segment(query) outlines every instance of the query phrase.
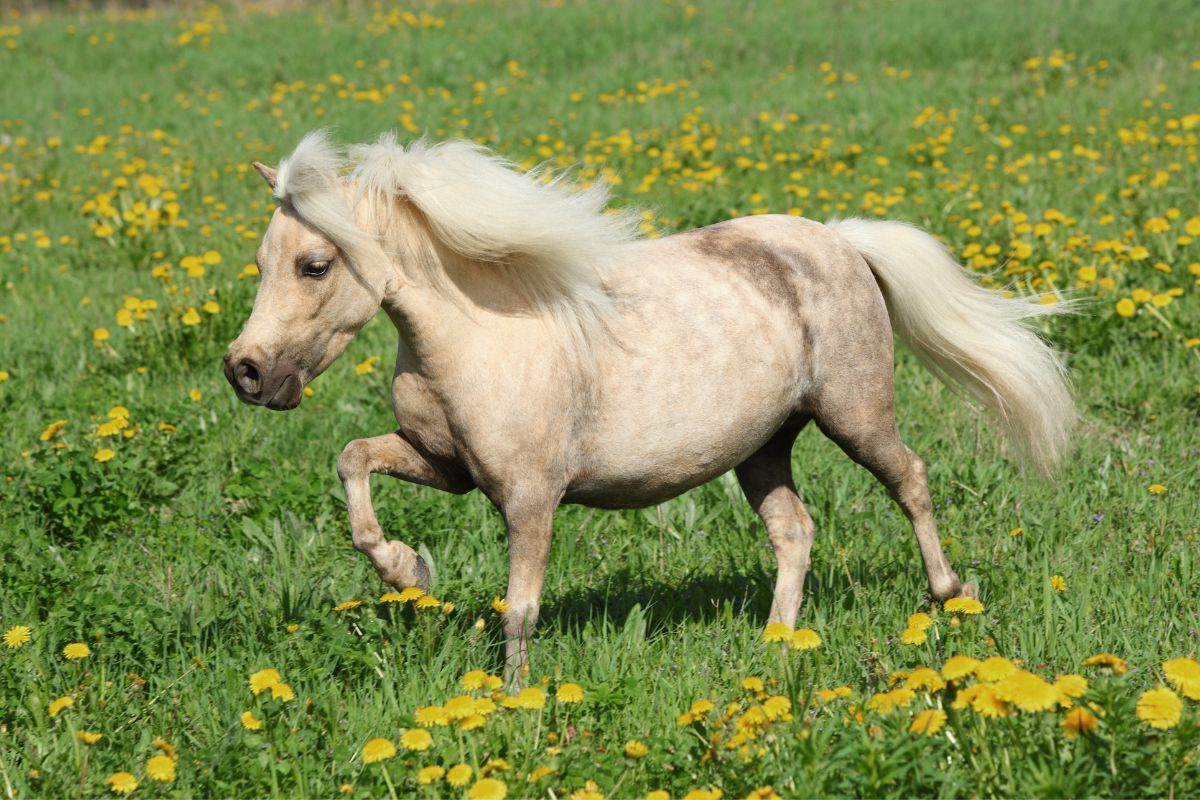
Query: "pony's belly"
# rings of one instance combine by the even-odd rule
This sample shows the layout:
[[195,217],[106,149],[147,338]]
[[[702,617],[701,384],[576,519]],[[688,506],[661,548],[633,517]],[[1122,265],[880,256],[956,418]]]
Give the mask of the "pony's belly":
[[664,502],[717,477],[736,464],[725,469],[681,475],[674,479],[661,477],[632,479],[628,476],[612,476],[587,478],[569,488],[561,502],[603,509],[624,509],[648,507]]

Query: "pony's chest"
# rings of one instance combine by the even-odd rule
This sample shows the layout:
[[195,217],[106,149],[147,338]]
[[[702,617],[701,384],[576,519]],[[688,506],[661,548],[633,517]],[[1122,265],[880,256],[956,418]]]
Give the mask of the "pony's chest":
[[392,382],[392,405],[399,428],[407,438],[428,454],[450,461],[454,461],[458,450],[450,429],[444,409],[426,380],[414,372],[398,371]]

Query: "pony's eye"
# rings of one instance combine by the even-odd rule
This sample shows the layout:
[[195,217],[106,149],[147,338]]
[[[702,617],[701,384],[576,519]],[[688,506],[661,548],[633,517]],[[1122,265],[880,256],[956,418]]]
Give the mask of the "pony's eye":
[[322,278],[328,273],[332,262],[328,260],[321,260],[319,261],[312,261],[304,263],[301,268],[301,274],[306,277],[315,278]]

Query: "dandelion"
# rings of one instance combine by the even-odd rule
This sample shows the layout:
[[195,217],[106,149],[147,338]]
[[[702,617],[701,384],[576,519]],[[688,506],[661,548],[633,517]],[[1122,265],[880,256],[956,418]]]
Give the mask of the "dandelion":
[[915,628],[907,628],[901,634],[901,642],[907,645],[919,645],[927,642],[927,634],[923,629]]
[[364,764],[380,763],[389,759],[395,756],[397,751],[393,743],[389,740],[385,738],[374,738],[365,743],[362,748],[361,755]]
[[975,684],[958,692],[950,707],[959,710],[969,707],[982,716],[990,718],[1006,716],[1008,712],[1008,708],[1004,702],[988,684]]
[[1083,666],[1098,666],[1110,668],[1114,674],[1120,675],[1125,673],[1128,668],[1125,660],[1111,653],[1100,653],[1083,660]]
[[94,453],[94,460],[100,463],[104,463],[109,461],[114,458],[116,454],[114,450],[107,448],[103,448]]
[[78,739],[88,745],[93,745],[99,742],[103,738],[103,734],[97,732],[93,732],[81,730],[77,734]]
[[670,800],[670,797],[669,793],[663,790],[652,790],[646,794],[644,800]]
[[973,673],[980,664],[979,660],[966,656],[956,655],[947,660],[944,664],[942,670],[942,676],[947,680],[959,680]]
[[792,635],[792,629],[784,623],[780,622],[772,622],[767,625],[764,630],[762,636],[763,641],[768,643],[779,642],[790,642]]
[[1003,679],[1017,672],[1017,667],[1009,660],[999,656],[993,656],[985,660],[975,668],[975,675],[980,681],[993,683]]
[[363,601],[357,598],[341,602],[335,606],[334,605],[333,611],[338,613],[357,608],[363,605]]
[[356,374],[362,376],[375,372],[375,364],[381,359],[377,356],[371,356],[354,367]]
[[277,684],[282,682],[282,678],[279,672],[273,668],[265,668],[250,675],[249,680],[249,688],[255,696]]
[[244,729],[253,731],[262,729],[263,725],[263,721],[255,717],[251,710],[246,710],[241,714],[240,721]]
[[181,322],[185,325],[190,327],[199,325],[201,322],[201,318],[195,307],[188,307],[181,318]]
[[48,707],[48,716],[55,717],[63,710],[74,705],[74,701],[72,697],[68,696],[62,696],[51,702]]
[[194,388],[189,391],[189,398],[194,402],[199,402],[202,398],[202,392],[198,389]]
[[447,783],[454,787],[460,787],[465,786],[472,776],[472,768],[466,764],[459,764],[452,767],[447,771],[446,778]]
[[578,703],[582,702],[584,695],[584,690],[579,684],[573,683],[564,683],[557,688],[556,697],[557,702],[562,703]]
[[905,682],[906,687],[915,691],[937,692],[944,688],[946,684],[944,679],[934,670],[926,667],[922,667],[911,671]]
[[99,327],[94,329],[92,333],[93,343],[98,346],[110,339],[110,333],[106,327]]
[[1074,738],[1082,734],[1089,734],[1095,730],[1098,724],[1096,717],[1089,711],[1082,707],[1076,707],[1066,712],[1060,724],[1065,735],[1069,738]]
[[440,601],[435,597],[428,595],[418,598],[414,604],[415,608],[422,610],[436,608],[440,607]]
[[1167,680],[1189,699],[1200,700],[1200,663],[1190,658],[1182,657],[1163,662],[1162,668]]
[[649,748],[642,742],[635,740],[630,740],[626,742],[624,751],[626,756],[636,760],[641,758],[648,754]]
[[89,647],[84,643],[75,642],[67,644],[62,651],[64,657],[71,661],[80,660],[89,656],[91,652]]
[[1061,675],[1056,678],[1054,685],[1055,690],[1059,693],[1061,703],[1066,706],[1070,706],[1073,699],[1083,696],[1088,691],[1088,681],[1080,675],[1070,675]]
[[793,632],[790,637],[790,645],[793,650],[808,650],[818,648],[822,643],[820,636],[813,630],[809,628],[801,628]]
[[1007,703],[1027,712],[1051,711],[1059,701],[1059,694],[1053,686],[1038,676],[1025,670],[1021,670],[995,683],[994,688],[995,694]]
[[411,602],[417,600],[426,595],[426,592],[422,589],[418,587],[407,587],[398,594],[399,602]]
[[495,597],[491,603],[491,607],[496,613],[505,614],[510,611],[510,606],[505,600],[499,597]]
[[980,601],[971,597],[957,597],[946,601],[943,608],[950,613],[961,613],[967,615],[977,615],[983,613],[984,607]]
[[353,794],[353,785],[346,783],[344,783],[339,786],[339,793],[344,796],[349,796]]
[[427,727],[435,725],[444,726],[449,724],[450,718],[445,709],[440,706],[427,706],[418,708],[415,710],[415,721],[420,725]]
[[915,695],[913,691],[903,686],[890,691],[875,694],[868,702],[868,709],[886,715],[896,708],[906,707],[914,699]]
[[946,721],[947,717],[946,713],[940,709],[929,709],[917,714],[909,728],[909,732],[921,734],[932,737],[943,727]]
[[10,628],[4,633],[3,640],[6,646],[11,649],[19,649],[31,640],[31,630],[28,626],[22,625],[17,625]]
[[1052,589],[1056,592],[1062,592],[1066,590],[1067,584],[1064,577],[1057,574],[1051,577],[1050,581]]
[[445,775],[445,769],[437,764],[425,767],[418,771],[417,778],[418,784],[427,785],[441,778]]
[[400,594],[395,592],[387,592],[380,596],[379,601],[380,604],[389,603],[398,603],[403,602]]
[[428,749],[432,744],[432,737],[424,728],[415,728],[407,731],[401,736],[400,743],[404,748],[414,751],[423,751]]
[[1164,485],[1155,483],[1149,486],[1148,489],[1152,494],[1158,495],[1163,493],[1167,491],[1167,487]]
[[479,689],[483,687],[489,675],[485,671],[476,669],[467,672],[463,677],[462,683],[464,688],[469,691]]
[[534,710],[544,707],[546,697],[543,691],[535,687],[527,687],[511,698],[513,702],[513,707]]
[[1156,729],[1164,730],[1175,726],[1179,721],[1182,709],[1182,704],[1178,697],[1171,689],[1164,687],[1157,687],[1146,691],[1140,696],[1136,706],[1136,712],[1139,719]]
[[40,441],[48,441],[58,433],[69,422],[65,419],[59,419],[49,424],[39,435]]
[[908,617],[906,625],[907,629],[915,629],[924,631],[932,626],[932,620],[930,616],[923,612],[917,612]]
[[128,772],[124,771],[118,771],[109,776],[104,782],[110,786],[112,792],[119,794],[128,794],[134,791],[138,785],[136,778]]
[[292,687],[288,684],[283,682],[279,682],[270,687],[272,699],[278,699],[284,702],[288,702],[294,699],[294,693]]
[[170,783],[174,781],[176,776],[175,767],[175,763],[168,755],[157,755],[148,760],[146,766],[146,772],[149,777],[154,780],[161,783]]
[[483,778],[478,781],[468,790],[467,797],[471,800],[501,800],[507,795],[507,786],[503,781],[493,778]]
[[545,765],[534,768],[529,774],[527,780],[531,783],[535,783],[542,778],[555,773],[554,768]]

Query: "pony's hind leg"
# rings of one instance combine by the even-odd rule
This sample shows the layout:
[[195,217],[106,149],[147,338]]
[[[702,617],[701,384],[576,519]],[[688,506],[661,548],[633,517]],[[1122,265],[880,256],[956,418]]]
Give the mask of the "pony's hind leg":
[[943,552],[933,516],[925,462],[903,443],[896,425],[889,373],[885,384],[849,403],[839,403],[832,408],[825,402],[816,418],[819,427],[855,461],[870,471],[887,489],[912,524],[924,562],[932,597],[940,602],[961,594],[978,595],[975,585],[962,583]]
[[338,473],[343,483],[354,546],[369,557],[381,579],[396,588],[415,586],[427,590],[429,586],[429,570],[423,559],[413,548],[397,540],[386,539],[373,509],[369,479],[371,473],[383,473],[405,480],[456,493],[463,493],[473,487],[470,481],[460,476],[450,476],[431,464],[397,432],[366,439],[355,440],[346,445],[338,461]]
[[793,628],[803,594],[803,585],[809,565],[814,532],[814,525],[795,489],[791,468],[791,450],[796,437],[808,420],[803,419],[788,424],[761,448],[736,468],[736,474],[747,500],[765,524],[776,557],[778,571],[769,621],[782,622]]

